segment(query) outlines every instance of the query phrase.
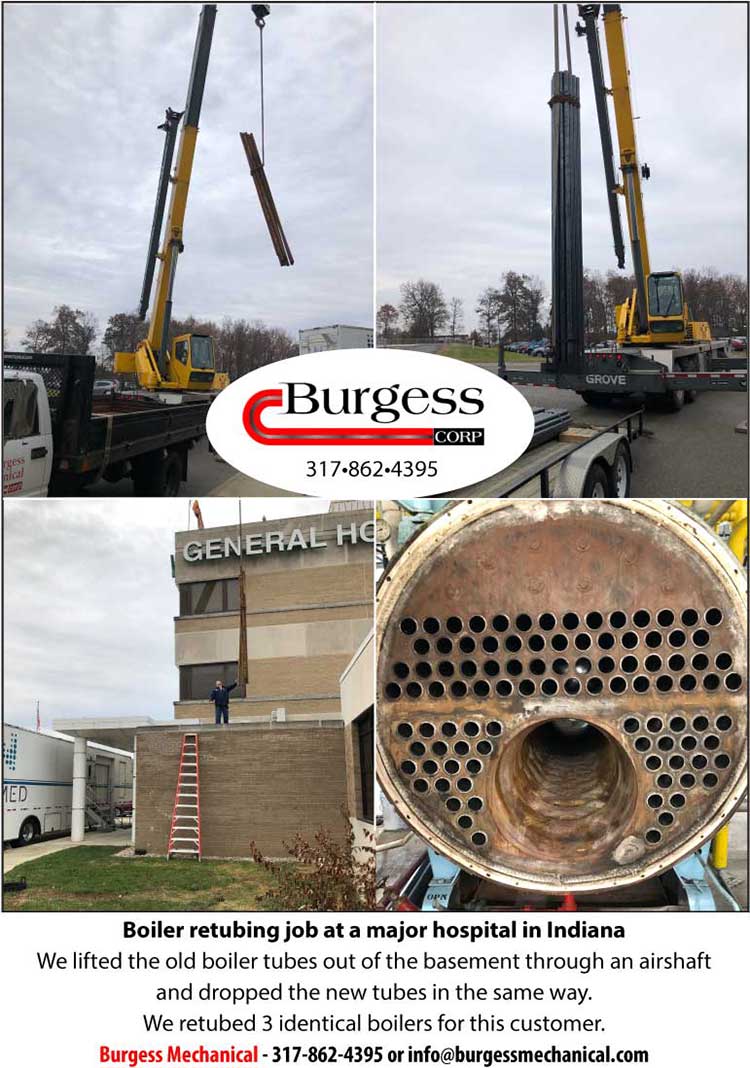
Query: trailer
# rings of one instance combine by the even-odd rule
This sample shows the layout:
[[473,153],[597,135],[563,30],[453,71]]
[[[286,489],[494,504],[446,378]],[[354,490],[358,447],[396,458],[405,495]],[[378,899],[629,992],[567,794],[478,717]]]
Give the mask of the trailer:
[[212,398],[203,393],[114,392],[103,395],[94,393],[95,360],[92,355],[13,353],[4,354],[3,471],[3,495],[38,496],[72,494],[101,478],[112,483],[130,477],[137,496],[177,496],[188,473],[188,452],[205,434],[206,417]]
[[[660,398],[668,410],[679,411],[685,403],[694,402],[700,392],[713,391],[743,392],[747,390],[747,368],[739,366],[728,355],[728,339],[684,343],[670,348],[615,345],[606,350],[584,350],[577,356],[568,355],[564,369],[554,354],[537,369],[508,369],[501,354],[499,375],[514,385],[550,386],[575,391],[589,406],[604,407],[617,397],[633,397]],[[727,362],[735,367],[726,370]]]
[[570,414],[562,409],[534,408],[535,432],[529,447],[524,454],[502,471],[480,482],[453,490],[449,496],[464,497],[626,497],[630,495],[634,459],[632,446],[644,433],[643,408],[638,408],[603,427],[574,422]]
[[[73,774],[73,740],[62,736],[6,724],[3,728],[3,841],[23,846],[46,836],[71,832]],[[89,829],[114,829],[117,819],[132,810],[133,755],[104,747],[90,746],[87,759],[86,824]]]
[[336,324],[335,325],[303,329],[299,330],[299,355],[337,349],[360,348],[373,348],[374,340],[374,333],[372,328]]

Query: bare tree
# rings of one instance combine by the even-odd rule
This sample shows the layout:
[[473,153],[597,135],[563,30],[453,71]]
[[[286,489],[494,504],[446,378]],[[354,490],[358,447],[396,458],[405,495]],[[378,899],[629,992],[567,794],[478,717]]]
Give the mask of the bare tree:
[[95,318],[89,313],[64,304],[53,308],[53,317],[50,321],[37,320],[28,328],[21,345],[28,351],[47,353],[89,354],[98,332],[98,326]]
[[475,310],[479,318],[480,324],[483,331],[487,346],[491,345],[495,336],[495,329],[497,320],[499,292],[492,287],[487,287],[479,296]]
[[377,325],[379,333],[387,340],[391,335],[392,329],[398,321],[399,314],[398,309],[391,304],[385,303],[379,307],[377,314]]
[[435,283],[422,279],[412,282],[406,282],[401,285],[401,295],[400,312],[407,326],[407,333],[414,338],[433,338],[435,334],[448,319],[448,310],[442,290]]
[[117,313],[109,317],[102,339],[104,349],[109,360],[113,361],[116,352],[134,352],[142,340],[146,337],[149,327],[148,322],[141,321],[136,313]]
[[458,328],[463,325],[463,299],[454,297],[450,299],[448,306],[450,319],[451,336],[455,338]]

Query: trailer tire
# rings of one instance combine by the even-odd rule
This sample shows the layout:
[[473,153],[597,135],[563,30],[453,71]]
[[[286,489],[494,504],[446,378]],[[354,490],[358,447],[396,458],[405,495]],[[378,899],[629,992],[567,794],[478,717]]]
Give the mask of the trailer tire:
[[685,403],[692,404],[697,400],[698,396],[698,391],[694,389],[685,391]]
[[686,390],[670,390],[665,397],[665,409],[670,412],[678,412],[683,408],[686,398]]
[[27,817],[23,822],[19,831],[18,837],[13,844],[19,846],[28,845],[39,839],[41,835],[41,827],[38,820],[34,817]]
[[582,497],[594,498],[607,498],[610,494],[610,481],[606,470],[600,462],[594,462],[587,472],[582,491]]
[[625,498],[630,496],[631,488],[632,460],[629,446],[622,440],[617,446],[611,470],[611,493],[614,498]]

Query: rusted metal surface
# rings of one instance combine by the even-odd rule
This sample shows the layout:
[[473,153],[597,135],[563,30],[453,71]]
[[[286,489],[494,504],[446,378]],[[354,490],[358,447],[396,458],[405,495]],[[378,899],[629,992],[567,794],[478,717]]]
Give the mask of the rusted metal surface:
[[252,133],[241,132],[240,136],[246,155],[259,200],[274,248],[281,266],[293,265],[294,260],[280,220],[266,176],[263,163],[257,149],[256,143]]
[[476,874],[512,886],[541,891],[596,891],[654,876],[703,843],[727,820],[746,787],[746,612],[743,571],[714,534],[696,518],[672,502],[643,500],[515,501],[460,501],[436,518],[399,556],[381,582],[378,597],[378,773],[383,788],[407,822],[442,853]]

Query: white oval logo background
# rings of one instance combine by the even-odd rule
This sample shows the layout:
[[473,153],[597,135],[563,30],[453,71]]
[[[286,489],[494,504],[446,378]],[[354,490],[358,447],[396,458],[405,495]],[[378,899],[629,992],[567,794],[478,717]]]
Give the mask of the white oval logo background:
[[[207,416],[207,433],[214,449],[237,470],[264,483],[299,494],[330,498],[353,497],[413,497],[441,495],[474,483],[503,470],[526,450],[534,432],[532,407],[518,391],[495,374],[459,360],[418,351],[380,348],[334,350],[294,357],[262,367],[233,382],[214,399]],[[286,414],[290,382],[313,384],[317,401],[322,403],[326,389],[333,416],[302,397],[299,412]],[[434,444],[434,437],[476,439],[482,429],[484,444]],[[436,389],[469,411],[445,414],[445,400],[432,400]],[[395,404],[384,403],[374,420],[373,394],[389,400],[391,386],[398,392]],[[400,398],[410,389],[408,403],[415,415],[404,410]],[[473,401],[462,402],[459,395],[466,390]],[[354,413],[359,389],[362,411]],[[484,407],[477,413],[475,399],[480,396]],[[345,393],[350,412],[341,412]]]

